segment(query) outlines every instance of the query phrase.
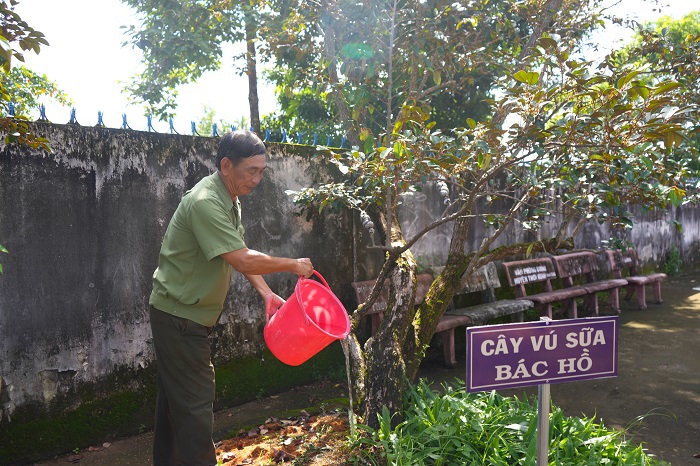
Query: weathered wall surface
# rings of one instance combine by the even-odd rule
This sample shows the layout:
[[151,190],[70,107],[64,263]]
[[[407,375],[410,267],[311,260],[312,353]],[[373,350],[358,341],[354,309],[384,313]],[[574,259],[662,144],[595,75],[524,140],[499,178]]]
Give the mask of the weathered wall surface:
[[[203,176],[215,171],[216,139],[61,125],[37,125],[37,132],[47,138],[56,153],[49,154],[6,146],[0,156],[0,243],[10,251],[1,258],[6,273],[0,275],[0,408],[7,422],[15,408],[29,402],[49,403],[59,394],[75,390],[81,383],[99,380],[119,369],[134,370],[148,366],[154,359],[148,322],[148,296],[162,236],[181,195]],[[293,215],[294,208],[284,189],[296,189],[311,183],[319,167],[273,146],[268,162],[270,169],[258,189],[241,199],[248,246],[274,255],[311,258],[315,264],[327,264],[331,286],[352,281],[352,228],[350,216],[325,217],[312,223]],[[262,339],[263,312],[260,297],[241,275],[237,273],[216,336],[216,361],[262,353],[264,343]],[[290,295],[297,278],[288,274],[273,274],[267,281],[283,298]]]
[[[48,406],[61,395],[79,406],[83,386],[123,374],[133,390],[140,390],[139,372],[151,366],[154,359],[148,322],[148,296],[162,236],[183,192],[213,170],[217,139],[65,125],[36,124],[36,132],[48,139],[55,152],[51,154],[15,147],[0,147],[0,241],[11,253],[0,255],[5,271],[0,277],[0,426],[10,423],[15,410],[24,405]],[[251,195],[241,198],[248,246],[277,256],[310,257],[347,307],[353,306],[352,280],[372,278],[382,259],[381,250],[365,250],[370,236],[351,215],[317,216],[311,223],[300,217],[285,190],[308,186],[329,176],[324,167],[304,156],[310,149],[298,146],[271,144],[266,179]],[[262,327],[264,323],[261,300],[241,275],[237,274],[214,338],[214,360],[221,364],[263,354]],[[699,209],[672,209],[664,221],[645,214],[627,237],[640,249],[640,259],[661,266],[671,247],[678,247],[686,264],[694,264],[699,253],[700,217]],[[443,208],[433,186],[427,186],[423,193],[402,197],[401,215],[407,238],[424,228]],[[416,244],[414,252],[423,262],[435,264],[447,254],[452,226],[444,225]],[[577,239],[577,247],[598,248],[611,232],[591,223]],[[273,290],[284,297],[291,295],[296,278],[288,274],[274,274],[267,279]],[[533,240],[515,227],[500,239],[498,245]],[[475,249],[487,232],[481,223],[476,221],[469,241]],[[685,226],[680,234],[669,221],[677,220]]]

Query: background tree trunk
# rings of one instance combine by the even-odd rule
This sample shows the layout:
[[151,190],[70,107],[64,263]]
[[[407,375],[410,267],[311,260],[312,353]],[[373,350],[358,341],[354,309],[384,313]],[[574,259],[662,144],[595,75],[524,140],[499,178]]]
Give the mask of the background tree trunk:
[[257,82],[257,72],[255,43],[256,35],[256,23],[250,6],[244,3],[243,7],[245,26],[245,36],[247,49],[246,53],[247,67],[247,72],[249,87],[249,91],[248,95],[250,114],[250,125],[254,132],[260,135],[261,127],[259,109],[259,102]]

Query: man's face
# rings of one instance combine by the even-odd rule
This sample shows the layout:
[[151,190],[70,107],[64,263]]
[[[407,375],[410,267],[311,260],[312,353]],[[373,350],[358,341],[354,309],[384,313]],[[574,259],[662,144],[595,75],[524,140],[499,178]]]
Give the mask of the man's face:
[[266,156],[262,154],[242,159],[239,164],[234,166],[230,159],[224,158],[221,165],[221,170],[224,182],[228,190],[232,197],[249,194],[260,182],[266,167]]

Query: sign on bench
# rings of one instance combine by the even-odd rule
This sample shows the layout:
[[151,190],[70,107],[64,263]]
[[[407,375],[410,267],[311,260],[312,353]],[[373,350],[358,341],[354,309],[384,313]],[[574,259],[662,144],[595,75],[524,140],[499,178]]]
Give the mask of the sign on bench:
[[515,285],[520,285],[528,283],[532,283],[541,282],[550,279],[556,278],[556,274],[549,266],[549,264],[539,263],[541,264],[534,264],[531,266],[525,266],[514,270],[512,280]]

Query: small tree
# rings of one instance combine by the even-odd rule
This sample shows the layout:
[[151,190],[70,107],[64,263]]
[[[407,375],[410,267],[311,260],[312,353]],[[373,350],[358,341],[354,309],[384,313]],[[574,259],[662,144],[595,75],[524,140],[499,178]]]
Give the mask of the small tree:
[[[517,254],[530,254],[574,247],[573,239],[588,220],[628,226],[633,222],[626,206],[637,202],[649,209],[663,209],[668,202],[679,203],[687,194],[681,183],[689,168],[674,157],[674,150],[684,138],[685,125],[695,110],[681,101],[682,86],[676,82],[649,83],[640,79],[639,70],[618,67],[610,60],[597,70],[572,56],[584,30],[597,21],[594,13],[582,11],[580,3],[551,0],[542,5],[536,2],[507,3],[520,19],[515,24],[528,30],[525,38],[506,43],[501,39],[514,29],[513,22],[478,7],[459,9],[452,3],[381,4],[369,27],[354,36],[349,23],[343,21],[356,6],[324,1],[325,14],[341,20],[328,23],[323,44],[325,77],[355,149],[345,153],[326,151],[327,158],[339,168],[340,182],[308,188],[296,194],[296,201],[304,208],[347,207],[361,211],[370,222],[386,258],[369,299],[352,314],[353,332],[349,338],[354,395],[360,401],[363,421],[375,427],[383,406],[399,414],[406,380],[412,380],[438,323],[459,286],[461,277],[488,262]],[[429,101],[440,90],[462,86],[463,66],[477,64],[500,70],[489,100],[491,118],[481,122],[469,118],[464,128],[438,130]],[[370,126],[364,124],[365,109],[357,109],[364,92],[342,73],[346,36],[372,51],[378,91],[385,96],[374,101],[384,104],[385,130],[376,148]],[[416,263],[410,249],[425,233],[448,223],[455,225],[443,271],[436,277],[422,304],[415,305]],[[398,198],[412,191],[426,189],[433,185],[445,196],[445,212],[413,237],[405,237],[397,214]],[[375,335],[362,343],[354,332],[386,279],[389,283],[389,299],[382,324]],[[516,223],[532,233],[533,241],[496,247],[496,241]],[[485,223],[489,236],[474,250],[467,250],[467,237],[477,221]],[[492,208],[498,204],[507,206],[505,215]],[[456,22],[452,28],[441,27],[441,21]],[[516,123],[504,127],[507,116]]]

